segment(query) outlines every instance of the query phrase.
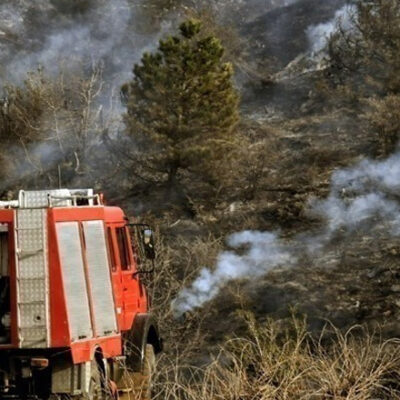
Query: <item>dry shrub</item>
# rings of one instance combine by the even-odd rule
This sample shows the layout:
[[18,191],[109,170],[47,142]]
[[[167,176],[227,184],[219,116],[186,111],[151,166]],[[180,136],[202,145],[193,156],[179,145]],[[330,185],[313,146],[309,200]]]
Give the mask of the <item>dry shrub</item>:
[[267,189],[274,188],[280,185],[280,179],[276,179],[276,172],[278,167],[282,161],[283,156],[280,141],[280,132],[273,127],[266,125],[261,125],[249,120],[243,120],[239,129],[237,144],[225,166],[224,181],[220,189],[217,199],[219,202],[234,201],[239,198],[248,201],[253,200],[258,193],[267,187]]
[[5,95],[0,108],[0,143],[8,149],[1,154],[4,167],[2,171],[3,179],[8,177],[14,186],[16,180],[23,184],[32,184],[32,178],[40,177],[42,181],[37,185],[58,186],[60,175],[65,185],[76,175],[85,173],[90,167],[89,159],[93,156],[95,147],[99,144],[102,132],[107,128],[106,113],[98,101],[103,92],[103,83],[100,69],[94,68],[89,73],[74,74],[61,71],[58,76],[47,76],[43,70],[29,73],[23,85],[10,85],[4,88]]
[[156,316],[166,347],[166,354],[162,355],[162,361],[166,357],[172,357],[183,362],[199,352],[206,338],[202,321],[207,312],[188,315],[185,321],[176,321],[174,315],[172,304],[177,295],[183,287],[189,286],[192,281],[196,278],[201,268],[215,265],[215,260],[222,247],[222,240],[211,236],[193,238],[190,234],[185,235],[185,221],[179,222],[172,228],[177,231],[181,223],[182,234],[171,238],[168,231],[162,236],[158,234],[156,269],[155,273],[148,277],[148,285],[153,303],[152,311]]
[[[200,268],[214,265],[216,257],[222,247],[222,240],[197,234],[197,238],[187,232],[196,228],[184,220],[170,223],[158,246],[157,272],[152,283],[154,310],[160,323],[162,334],[165,340],[165,351],[158,357],[154,384],[153,399],[173,400],[209,400],[224,399],[239,400],[346,399],[350,400],[383,399],[400,399],[399,381],[400,375],[400,343],[396,340],[383,341],[378,335],[369,333],[366,329],[357,326],[344,333],[328,324],[320,336],[316,338],[308,332],[306,320],[294,318],[290,321],[256,321],[252,313],[242,312],[248,330],[236,338],[234,332],[227,332],[227,340],[217,349],[211,346],[215,341],[209,335],[205,318],[213,313],[212,305],[206,305],[200,310],[186,316],[185,320],[174,320],[171,303],[179,291],[196,277]],[[214,324],[219,323],[217,316]]]
[[157,271],[152,277],[150,284],[152,291],[152,296],[154,303],[154,310],[159,313],[164,317],[171,317],[172,312],[171,305],[172,301],[179,291],[196,277],[200,269],[207,266],[214,266],[217,255],[222,249],[222,240],[211,236],[192,238],[191,237],[179,236],[172,241],[168,242],[159,234],[155,234],[158,239],[157,248]]
[[393,399],[400,398],[398,383],[400,368],[400,353],[398,340],[382,342],[378,336],[372,335],[357,326],[344,334],[332,327],[322,333],[317,341],[307,333],[305,321],[294,318],[290,326],[283,327],[282,323],[270,321],[263,325],[257,324],[251,316],[247,316],[249,331],[249,338],[234,338],[225,343],[217,357],[207,366],[203,368],[190,367],[177,363],[172,359],[167,363],[163,359],[163,366],[159,366],[154,399],[182,399],[193,400],[230,399],[234,400],[257,399],[343,399],[360,400],[376,398],[383,399]]
[[268,171],[273,167],[277,160],[274,144],[270,138],[265,139],[241,147],[238,153],[237,162],[235,168],[238,172],[238,176],[243,180],[239,184],[243,191],[244,197],[246,200],[250,200],[254,198],[256,194],[260,189],[263,179],[268,175]]
[[400,134],[400,96],[396,95],[389,95],[382,99],[372,98],[368,102],[371,107],[371,111],[365,115],[367,119],[375,131],[378,135],[378,153],[382,156],[387,156],[395,150]]
[[400,45],[400,3],[396,0],[382,0],[366,1],[358,0],[354,2],[355,11],[350,11],[350,17],[352,29],[346,29],[342,26],[331,36],[329,44],[329,59],[331,66],[329,70],[329,80],[333,82],[337,81],[348,85],[360,95],[368,95],[372,92],[385,94],[390,93],[398,93],[400,88],[400,81],[398,75],[398,71],[400,63],[399,51]]

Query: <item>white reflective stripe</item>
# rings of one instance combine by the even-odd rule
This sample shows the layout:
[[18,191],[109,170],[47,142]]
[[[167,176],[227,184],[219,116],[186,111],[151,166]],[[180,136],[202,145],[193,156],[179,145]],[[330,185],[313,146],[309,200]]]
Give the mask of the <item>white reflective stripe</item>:
[[83,222],[86,250],[86,256],[88,267],[88,272],[90,283],[91,295],[93,307],[94,321],[97,336],[102,336],[114,333],[117,329],[115,310],[112,288],[109,263],[106,244],[104,226],[103,221],[99,220],[97,221],[89,221]]
[[93,336],[91,324],[89,302],[86,283],[80,235],[78,222],[58,222],[56,224],[61,266],[62,266],[63,280],[66,298],[68,316],[71,338],[74,341],[85,338],[89,338]]

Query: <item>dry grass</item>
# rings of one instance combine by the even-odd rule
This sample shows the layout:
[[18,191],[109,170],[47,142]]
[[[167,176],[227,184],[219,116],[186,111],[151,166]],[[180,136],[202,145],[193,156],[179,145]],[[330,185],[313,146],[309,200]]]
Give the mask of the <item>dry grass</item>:
[[381,341],[378,336],[369,334],[358,326],[343,334],[332,327],[325,330],[317,340],[312,338],[307,332],[305,322],[294,318],[290,326],[283,327],[279,322],[269,321],[263,325],[258,325],[251,316],[247,315],[248,329],[248,338],[232,338],[223,345],[218,355],[206,367],[198,368],[178,364],[175,359],[160,358],[154,399],[174,400],[179,399],[195,400],[228,399],[237,400],[264,399],[349,399],[353,400],[376,399],[395,399],[400,398],[398,382],[400,370],[400,350],[398,341]]
[[226,339],[218,344],[210,332],[214,329],[209,323],[219,324],[219,317],[225,326],[230,326],[226,316],[218,314],[216,310],[218,300],[186,316],[185,320],[174,320],[170,304],[180,289],[192,281],[201,267],[215,265],[215,259],[222,247],[223,241],[215,237],[198,234],[185,234],[190,227],[181,222],[168,224],[178,236],[169,238],[170,231],[163,233],[164,241],[158,244],[157,272],[152,283],[154,307],[166,345],[165,352],[158,357],[153,394],[153,399],[174,400],[206,400],[229,399],[233,400],[340,399],[358,400],[375,399],[400,399],[400,340],[383,340],[378,333],[372,333],[359,325],[343,333],[328,323],[320,336],[309,333],[306,321],[302,319],[257,321],[244,302],[240,314],[245,327],[238,338],[232,330],[226,332]]
[[[181,365],[207,346],[207,335],[203,322],[206,312],[194,313],[187,317],[185,321],[175,321],[172,305],[174,299],[182,288],[189,285],[197,276],[198,272],[202,267],[215,265],[216,258],[222,247],[220,239],[211,236],[199,237],[192,240],[179,235],[176,239],[170,240],[173,244],[167,244],[165,238],[157,243],[157,252],[156,273],[149,280],[147,284],[150,290],[150,294],[153,301],[152,312],[156,315],[157,321],[165,343],[166,353],[162,355],[162,364],[172,357],[177,365]],[[160,238],[163,236],[157,233],[156,237]],[[178,225],[173,228],[178,230]],[[164,236],[169,235],[165,231]]]

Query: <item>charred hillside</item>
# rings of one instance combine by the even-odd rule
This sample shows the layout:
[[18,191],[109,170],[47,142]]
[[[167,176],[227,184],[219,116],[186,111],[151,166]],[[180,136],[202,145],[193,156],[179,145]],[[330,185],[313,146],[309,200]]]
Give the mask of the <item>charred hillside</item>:
[[324,2],[317,0],[301,0],[290,5],[274,9],[264,15],[260,15],[252,21],[246,24],[241,28],[243,33],[248,39],[248,43],[251,43],[250,50],[250,54],[260,62],[263,60],[273,60],[274,73],[279,71],[292,61],[300,54],[307,52],[310,48],[310,43],[307,34],[307,30],[310,26],[328,22],[334,17],[336,11],[348,3],[344,0],[336,0]]
[[[400,8],[395,0],[363,2],[342,0],[226,1],[153,0],[134,2],[129,0],[72,2],[40,0],[34,4],[24,1],[4,1],[0,6],[0,69],[2,80],[2,98],[0,110],[0,188],[3,199],[11,199],[19,188],[92,187],[105,193],[107,204],[123,206],[127,213],[154,225],[158,234],[156,272],[145,276],[153,298],[153,308],[166,343],[156,390],[159,396],[176,399],[217,398],[278,398],[283,391],[288,398],[308,398],[318,392],[322,398],[399,398],[396,338],[400,335],[400,274],[399,131]],[[328,383],[324,380],[327,373],[317,361],[309,371],[280,367],[282,353],[288,365],[307,365],[329,353],[326,369],[333,365]],[[360,372],[334,368],[349,356],[348,364],[373,374],[372,385],[358,386]],[[367,332],[378,331],[392,352]],[[376,365],[370,360],[384,360],[385,368],[374,376]],[[355,325],[363,327],[348,336],[341,334]],[[307,377],[296,387],[294,374]]]

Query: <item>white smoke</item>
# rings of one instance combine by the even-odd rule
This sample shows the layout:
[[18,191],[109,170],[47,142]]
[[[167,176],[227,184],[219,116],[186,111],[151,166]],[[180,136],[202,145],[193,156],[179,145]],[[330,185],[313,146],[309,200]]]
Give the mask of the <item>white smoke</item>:
[[364,160],[355,166],[337,171],[332,176],[331,190],[328,198],[320,200],[311,198],[309,213],[324,218],[325,224],[324,232],[318,236],[311,236],[307,242],[311,243],[310,249],[321,249],[325,243],[328,243],[332,236],[339,231],[349,234],[361,230],[368,231],[378,224],[384,225],[389,235],[398,235],[400,231],[400,207],[396,197],[399,193],[400,187],[400,151],[383,161]]
[[8,31],[14,32],[20,30],[23,24],[23,18],[21,14],[19,9],[14,5],[0,5],[0,32],[4,35]]
[[[172,29],[173,15],[166,17],[164,21],[143,31],[138,26],[142,20],[146,0],[94,0],[82,0],[78,2],[39,0],[28,2],[24,0],[2,0],[0,6],[0,77],[3,81],[0,97],[7,96],[6,83],[23,86],[28,73],[43,68],[45,80],[57,82],[65,91],[59,94],[75,102],[80,99],[75,92],[80,80],[93,82],[98,93],[91,99],[90,110],[90,129],[95,133],[85,138],[90,145],[98,144],[100,125],[106,126],[110,134],[120,130],[121,117],[124,111],[119,95],[121,85],[132,78],[133,64],[139,62],[144,51],[151,51],[156,48],[160,36],[164,35]],[[60,137],[73,147],[72,131],[81,123],[72,116],[72,109],[67,119],[62,113],[56,115],[49,107],[41,117],[41,131],[44,137],[48,130],[51,137],[56,127]],[[26,147],[36,164],[44,164],[53,169],[66,157],[54,140]],[[26,162],[22,171],[15,168],[12,177],[21,177],[31,172],[33,166],[26,168]],[[70,162],[76,163],[75,156]],[[92,79],[95,70],[96,79]]]
[[332,177],[330,194],[324,199],[310,199],[308,211],[311,215],[321,217],[324,226],[317,232],[307,232],[293,238],[290,242],[280,239],[275,233],[246,231],[232,235],[228,240],[228,245],[235,248],[245,245],[249,246],[246,254],[240,255],[233,251],[226,251],[220,254],[215,270],[204,268],[191,286],[182,290],[172,305],[177,316],[200,306],[217,295],[220,289],[230,280],[243,278],[254,279],[263,275],[270,270],[278,266],[294,266],[299,255],[314,256],[325,249],[335,235],[340,234],[342,238],[348,238],[356,232],[370,233],[377,227],[383,228],[388,236],[400,236],[400,204],[397,200],[400,192],[400,151],[384,161],[364,160],[352,167],[336,171]]
[[315,54],[319,53],[324,51],[326,47],[331,36],[340,28],[346,31],[351,30],[353,26],[356,13],[356,7],[353,5],[345,5],[335,13],[333,19],[327,22],[315,25],[309,26],[306,31],[307,36],[310,44],[311,52]]
[[[43,67],[48,74],[57,74],[64,68],[70,72],[88,70],[103,63],[108,87],[118,87],[130,78],[133,64],[139,61],[143,51],[156,48],[159,37],[171,29],[170,18],[166,19],[160,30],[154,28],[154,33],[141,33],[137,27],[141,21],[140,13],[143,0],[138,0],[133,4],[127,0],[101,0],[94,2],[82,13],[74,13],[62,12],[54,3],[40,0],[33,5],[22,1],[0,5],[0,62],[4,80],[19,83],[23,82],[28,72]],[[60,20],[57,27],[56,20]]]
[[185,288],[180,294],[174,304],[174,308],[177,315],[179,315],[201,305],[215,296],[219,291],[222,286],[231,280],[251,277],[252,278],[258,277],[263,275],[271,269],[280,265],[291,265],[296,261],[283,241],[279,239],[276,233],[268,232],[243,231],[230,236],[227,241],[228,245],[233,248],[248,247],[244,254],[240,255],[230,251],[226,251],[221,253],[218,258],[215,270],[211,270],[207,268],[202,269],[199,276],[193,283],[190,288]]
[[[39,48],[35,51],[29,46],[15,56],[9,64],[7,68],[10,80],[19,82],[25,78],[27,72],[42,66],[50,73],[57,73],[64,62],[70,70],[83,67],[88,63],[97,64],[105,57],[114,52],[119,59],[118,47],[127,29],[131,16],[131,10],[126,0],[114,0],[102,4],[90,12],[90,17],[75,20],[71,18],[66,27],[58,30],[52,30],[45,35]],[[126,60],[127,65],[126,70],[130,69],[132,65],[132,56]]]
[[19,9],[17,7],[10,5],[0,5],[0,59],[6,59],[11,56],[10,47],[10,43],[7,37],[15,35],[15,33],[20,31],[23,27],[23,23],[24,21]]

